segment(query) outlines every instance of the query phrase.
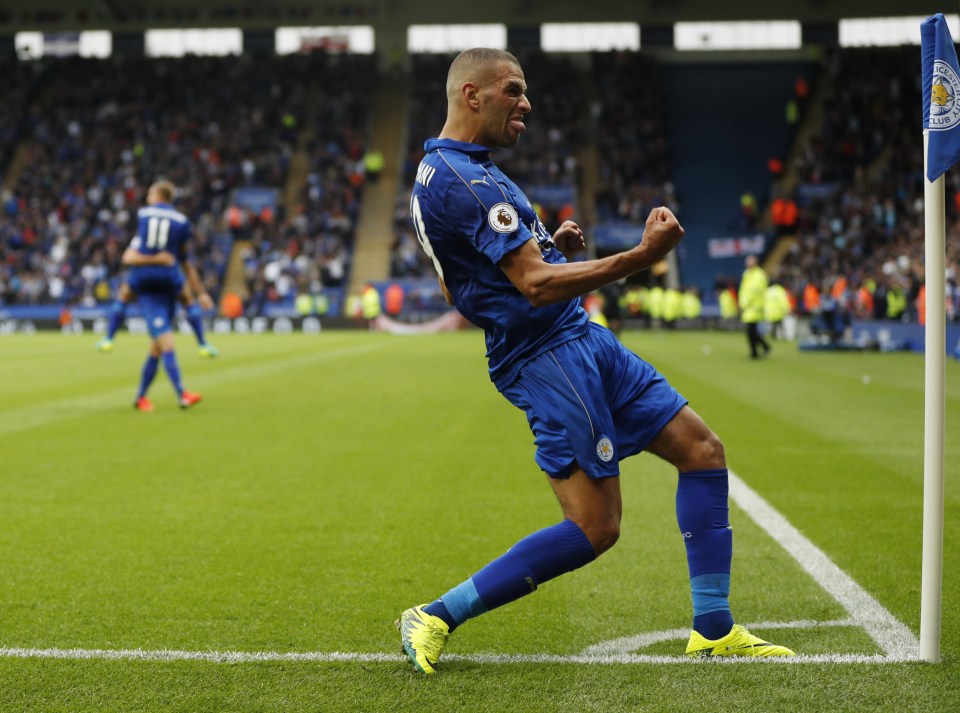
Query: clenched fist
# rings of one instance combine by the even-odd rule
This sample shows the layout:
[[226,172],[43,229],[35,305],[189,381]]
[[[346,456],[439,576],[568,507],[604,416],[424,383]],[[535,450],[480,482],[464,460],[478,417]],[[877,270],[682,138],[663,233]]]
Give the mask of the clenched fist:
[[646,221],[642,242],[647,247],[647,251],[656,259],[660,259],[669,253],[680,241],[684,234],[684,230],[675,216],[669,208],[661,206],[652,210]]

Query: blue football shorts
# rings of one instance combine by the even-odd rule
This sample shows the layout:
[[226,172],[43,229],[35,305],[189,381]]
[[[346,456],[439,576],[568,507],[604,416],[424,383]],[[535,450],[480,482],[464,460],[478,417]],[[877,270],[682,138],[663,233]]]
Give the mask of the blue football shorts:
[[127,278],[127,284],[137,296],[140,311],[147,324],[150,335],[154,338],[168,331],[172,331],[172,323],[177,300],[182,289],[185,279],[181,271],[177,267],[145,266],[131,269]]
[[127,283],[131,290],[139,295],[144,292],[165,292],[172,291],[175,295],[180,293],[186,278],[177,266],[142,266],[130,269],[127,276]]
[[149,333],[152,338],[156,338],[162,334],[173,330],[172,324],[178,295],[174,292],[151,292],[138,293],[138,303],[141,314],[146,322]]
[[592,479],[619,475],[619,461],[642,451],[687,403],[656,369],[622,345],[610,330],[590,322],[588,333],[537,356],[524,365],[517,380],[503,390],[504,396],[525,413],[535,438],[536,462],[551,478],[569,478],[578,464]]

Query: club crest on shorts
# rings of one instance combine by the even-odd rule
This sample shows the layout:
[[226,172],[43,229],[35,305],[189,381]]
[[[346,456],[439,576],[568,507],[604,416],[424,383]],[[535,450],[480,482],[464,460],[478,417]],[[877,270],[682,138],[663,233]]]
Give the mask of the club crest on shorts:
[[933,68],[933,74],[929,115],[929,129],[933,131],[949,130],[955,127],[960,119],[960,78],[949,64],[941,60],[935,60]]
[[163,318],[158,316],[159,317],[155,317],[153,321],[153,325],[155,328],[159,328],[163,326],[164,322]]
[[519,218],[516,209],[508,203],[502,202],[493,206],[488,213],[488,222],[491,228],[500,233],[511,233],[515,231],[519,224]]
[[612,442],[608,437],[604,436],[597,443],[596,449],[597,455],[603,462],[608,462],[614,457],[614,451]]

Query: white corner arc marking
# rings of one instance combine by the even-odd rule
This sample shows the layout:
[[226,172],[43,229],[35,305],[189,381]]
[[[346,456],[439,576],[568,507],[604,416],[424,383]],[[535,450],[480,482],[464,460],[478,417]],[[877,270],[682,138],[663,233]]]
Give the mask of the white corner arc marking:
[[[841,569],[821,550],[802,534],[782,515],[732,471],[728,470],[731,499],[762,529],[788,553],[850,616],[845,619],[822,622],[804,620],[788,622],[761,622],[748,624],[747,628],[761,630],[836,627],[862,627],[884,653],[880,655],[845,654],[801,655],[791,658],[767,660],[785,662],[831,662],[836,663],[859,662],[898,662],[919,660],[919,641],[910,629],[903,624]],[[587,647],[580,655],[589,659],[641,662],[666,662],[667,657],[631,653],[663,641],[684,640],[689,636],[689,629],[672,629],[607,640]],[[735,658],[730,661],[756,661],[751,658]]]
[[864,628],[888,657],[898,656],[906,660],[919,659],[919,641],[910,629],[903,624],[841,569],[821,550],[802,534],[782,515],[732,471],[729,471],[730,498],[759,526],[781,545],[814,580],[843,607],[855,624]]
[[[608,640],[587,647],[582,651],[582,656],[610,656],[631,654],[649,646],[666,641],[686,641],[690,634],[690,629],[684,628],[650,632]],[[801,629],[808,628],[857,626],[858,622],[851,619],[844,619],[821,622],[810,620],[802,620],[787,622],[766,621],[746,624],[746,628],[753,630]]]

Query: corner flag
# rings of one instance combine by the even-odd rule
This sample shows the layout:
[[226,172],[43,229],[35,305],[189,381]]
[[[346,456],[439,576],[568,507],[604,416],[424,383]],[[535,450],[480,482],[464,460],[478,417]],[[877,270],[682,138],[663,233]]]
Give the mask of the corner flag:
[[960,159],[960,72],[955,48],[942,13],[924,19],[921,25],[924,154],[926,177],[924,182],[925,274],[926,298],[924,404],[924,490],[920,641],[921,659],[931,662],[940,661],[942,592],[944,503],[946,318],[945,309],[945,171]]
[[925,19],[921,24],[922,85],[923,97],[923,129],[929,129],[929,155],[927,167],[927,176],[931,183],[960,159],[960,68],[955,47],[943,14],[938,13]]

